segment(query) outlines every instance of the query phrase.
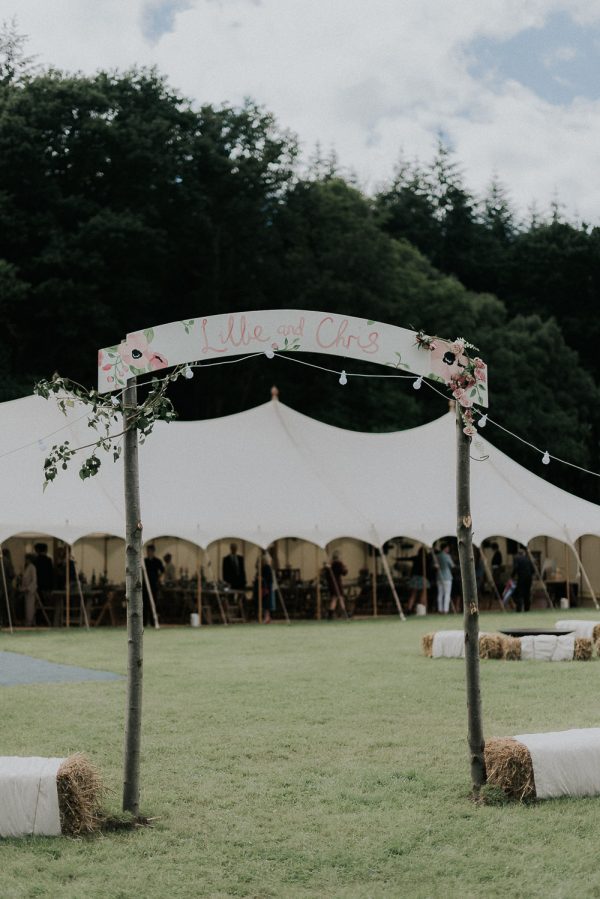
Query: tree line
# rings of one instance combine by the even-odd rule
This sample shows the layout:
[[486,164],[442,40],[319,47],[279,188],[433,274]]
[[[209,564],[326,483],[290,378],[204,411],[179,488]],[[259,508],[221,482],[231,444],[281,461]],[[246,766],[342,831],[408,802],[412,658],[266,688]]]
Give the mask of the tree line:
[[[260,308],[314,308],[356,315],[475,342],[490,367],[492,416],[538,446],[579,465],[600,469],[596,337],[599,326],[593,315],[600,265],[599,228],[564,220],[557,205],[546,220],[533,213],[527,222],[519,221],[497,181],[481,201],[466,189],[454,157],[443,145],[429,164],[402,163],[387,185],[372,197],[336,168],[335,160],[317,160],[308,172],[300,167],[297,141],[264,108],[249,100],[241,107],[205,105],[197,107],[179,95],[155,69],[97,73],[94,77],[28,69],[19,44],[8,49],[0,42],[0,277],[0,400],[30,394],[33,382],[56,371],[89,385],[95,381],[97,348],[114,343],[129,331],[202,314]],[[363,430],[390,430],[416,426],[446,411],[445,401],[427,391],[414,392],[404,381],[352,380],[342,388],[334,376],[276,359],[260,358],[238,366],[208,369],[175,388],[174,401],[182,417],[208,417],[238,411],[267,400],[274,381],[288,405],[333,424]],[[560,466],[542,467],[540,457],[497,430],[485,432],[498,446],[539,474],[594,500],[600,499],[596,480]]]

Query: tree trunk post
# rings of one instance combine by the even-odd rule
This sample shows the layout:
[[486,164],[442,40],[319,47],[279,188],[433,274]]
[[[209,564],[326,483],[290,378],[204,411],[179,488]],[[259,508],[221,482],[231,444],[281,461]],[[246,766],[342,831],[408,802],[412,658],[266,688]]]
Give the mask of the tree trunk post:
[[470,505],[470,439],[463,431],[463,423],[460,406],[457,402],[456,410],[457,422],[457,535],[463,595],[465,645],[467,709],[468,715],[468,739],[473,796],[477,796],[486,779],[480,684],[479,659],[479,611],[475,568],[472,543],[472,523]]
[[128,653],[123,798],[123,809],[137,816],[139,812],[140,782],[140,756],[142,709],[143,661],[143,608],[142,585],[142,527],[140,511],[137,429],[132,421],[137,409],[137,388],[135,379],[129,380],[123,394],[124,420],[124,483],[126,518],[126,584]]

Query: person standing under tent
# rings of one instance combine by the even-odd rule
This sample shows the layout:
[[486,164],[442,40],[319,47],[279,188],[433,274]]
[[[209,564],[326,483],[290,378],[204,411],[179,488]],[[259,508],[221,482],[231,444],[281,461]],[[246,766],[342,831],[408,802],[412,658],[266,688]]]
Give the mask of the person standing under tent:
[[[158,597],[161,578],[165,570],[162,560],[155,555],[156,550],[154,544],[148,544],[146,549],[147,553],[144,562],[146,572],[149,586],[156,606],[158,601]],[[153,619],[150,601],[146,584],[146,580],[144,577],[143,582],[143,597],[144,619],[144,625],[149,626]]]
[[176,580],[176,568],[172,560],[172,553],[168,553],[163,557],[164,563],[164,579],[166,584],[171,585],[175,584]]
[[243,555],[238,554],[238,547],[236,543],[230,543],[230,553],[223,558],[222,567],[222,578],[233,590],[244,590],[246,586],[246,577],[244,559]]
[[338,602],[343,601],[345,603],[342,578],[348,574],[348,570],[340,557],[340,552],[336,550],[332,555],[332,562],[326,566],[326,575],[330,597],[330,602],[327,614],[327,619],[330,620],[334,618]]
[[439,552],[435,552],[435,560],[437,568],[436,576],[437,586],[437,601],[438,613],[443,614],[449,614],[452,586],[452,582],[454,565],[450,551],[450,544],[444,543],[441,547]]
[[493,551],[491,559],[491,565],[492,577],[497,589],[501,592],[502,581],[503,558],[497,542],[492,542],[491,547]]
[[531,601],[531,590],[534,571],[534,568],[523,546],[519,546],[518,553],[514,560],[512,573],[511,577],[516,580],[516,587],[513,596],[516,606],[516,612],[530,611]]
[[[54,565],[52,559],[48,556],[47,551],[48,547],[46,543],[39,542],[34,545],[35,556],[34,561],[37,577],[37,589],[42,605],[48,606],[52,598],[51,595],[55,587],[54,578]],[[54,604],[54,611],[53,622],[54,626],[60,626],[62,623],[62,603],[58,599]]]
[[[263,615],[263,624],[271,623],[272,617],[271,613],[275,611],[275,600],[274,575],[271,557],[267,550],[263,550],[256,562],[256,573],[253,584],[253,596],[258,608],[258,604],[259,582],[260,582],[261,596]],[[260,563],[260,580],[258,574],[258,567]]]
[[21,589],[24,595],[25,609],[25,623],[26,627],[33,627],[35,622],[35,609],[38,586],[36,564],[36,559],[35,555],[31,553],[27,553],[25,557],[25,565],[21,580]]
[[422,594],[429,589],[430,583],[427,577],[427,566],[428,562],[427,555],[423,549],[418,549],[415,554],[410,560],[412,562],[411,575],[409,582],[409,586],[411,591],[407,604],[407,611],[412,612],[416,603],[421,601]]

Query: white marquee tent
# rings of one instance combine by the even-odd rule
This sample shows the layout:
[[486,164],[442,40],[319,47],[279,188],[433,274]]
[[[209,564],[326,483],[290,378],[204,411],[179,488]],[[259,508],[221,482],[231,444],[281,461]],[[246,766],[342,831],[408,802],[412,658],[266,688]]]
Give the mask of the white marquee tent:
[[[426,544],[455,531],[455,418],[451,412],[426,425],[400,432],[377,434],[343,430],[312,420],[275,399],[251,410],[219,419],[158,425],[140,451],[141,500],[145,540],[165,535],[182,538],[203,547],[222,537],[236,537],[265,547],[278,537],[301,537],[324,548],[334,538],[351,537],[379,546],[395,536],[408,536]],[[101,473],[84,482],[79,478],[77,459],[43,492],[43,460],[52,444],[69,440],[73,448],[92,441],[96,432],[88,428],[85,407],[77,404],[65,418],[53,401],[34,396],[0,405],[0,541],[23,532],[48,534],[70,543],[92,532],[124,536],[122,466],[103,453]],[[524,542],[542,534],[572,544],[582,535],[600,535],[600,507],[559,489],[526,470],[489,444],[482,433],[471,455],[487,459],[472,462],[472,508],[475,543],[497,534]]]

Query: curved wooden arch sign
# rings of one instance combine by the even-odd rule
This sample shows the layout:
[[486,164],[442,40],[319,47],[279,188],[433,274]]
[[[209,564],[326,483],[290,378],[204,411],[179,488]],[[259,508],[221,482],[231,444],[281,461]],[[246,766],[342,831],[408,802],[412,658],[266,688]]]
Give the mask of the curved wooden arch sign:
[[443,383],[452,389],[454,395],[462,406],[488,406],[487,366],[479,359],[469,358],[464,340],[447,341],[395,326],[361,318],[308,310],[263,310],[238,313],[227,313],[174,322],[131,333],[120,344],[100,349],[98,356],[98,388],[101,393],[122,389],[130,378],[178,365],[262,352],[266,354],[307,352],[340,356],[346,359],[368,361]]

